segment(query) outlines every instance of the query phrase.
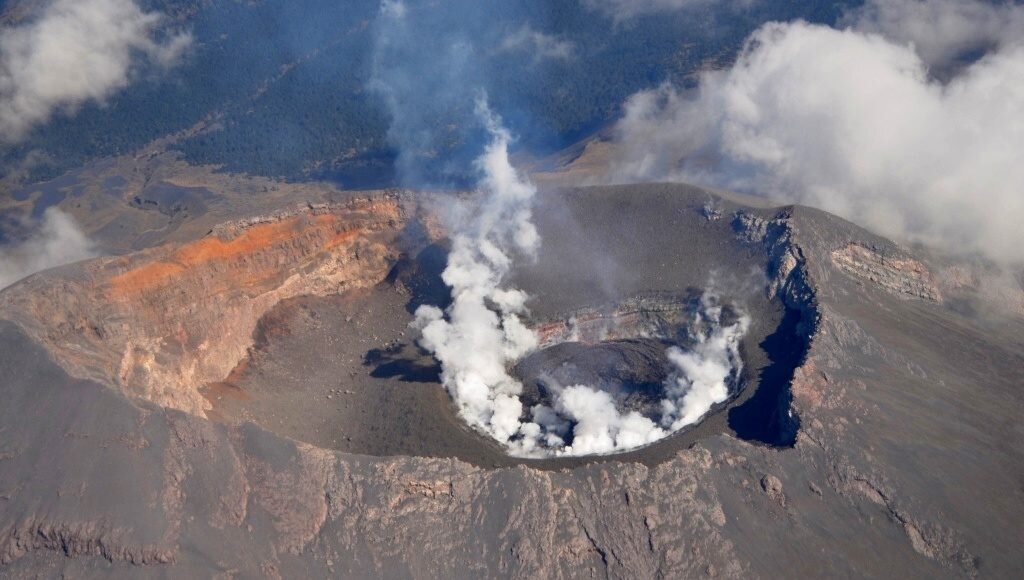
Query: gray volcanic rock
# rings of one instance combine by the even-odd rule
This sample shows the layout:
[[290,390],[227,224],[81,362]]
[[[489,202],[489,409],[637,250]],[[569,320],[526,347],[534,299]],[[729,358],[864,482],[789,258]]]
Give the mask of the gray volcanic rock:
[[[962,313],[916,285],[932,276],[926,259],[907,269],[905,250],[828,214],[804,208],[757,209],[687,186],[644,185],[569,191],[542,202],[561,211],[538,212],[546,246],[538,264],[518,273],[523,286],[537,296],[534,316],[546,321],[583,306],[643,292],[703,287],[712,271],[726,287],[741,287],[740,273],[757,266],[765,283],[750,301],[761,343],[744,347],[751,373],[741,397],[695,429],[638,452],[569,462],[489,461],[448,456],[373,456],[316,446],[277,434],[270,422],[214,421],[128,395],[117,386],[71,377],[56,355],[27,331],[23,313],[0,311],[0,353],[0,574],[6,577],[128,575],[146,577],[610,577],[1015,577],[1023,567],[1024,475],[1024,322],[1007,314],[998,324]],[[862,266],[844,264],[843,252],[855,245],[883,258],[850,254]],[[769,424],[773,433],[791,433],[790,444],[764,444]],[[701,211],[710,199],[723,218],[709,221]],[[605,256],[607,261],[583,263],[581,255]],[[607,247],[580,248],[581,239]]]
[[665,395],[663,386],[670,373],[665,356],[667,345],[662,339],[633,339],[609,341],[594,345],[573,342],[563,343],[532,353],[519,362],[513,372],[524,383],[523,405],[528,408],[536,404],[551,404],[551,389],[581,384],[588,385],[612,395],[617,407],[637,411],[650,418],[659,419],[661,411],[659,405]]

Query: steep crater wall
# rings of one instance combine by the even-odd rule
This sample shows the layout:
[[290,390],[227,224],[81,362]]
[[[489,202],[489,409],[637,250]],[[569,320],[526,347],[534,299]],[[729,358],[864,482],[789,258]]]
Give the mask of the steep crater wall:
[[398,240],[414,212],[410,200],[397,192],[353,199],[337,204],[304,205],[277,213],[223,224],[199,240],[182,244],[169,244],[125,256],[100,259],[38,275],[0,294],[0,307],[50,350],[71,375],[120,386],[126,393],[174,408],[202,415],[210,405],[198,392],[201,385],[224,378],[247,353],[257,321],[281,300],[302,295],[329,295],[382,282],[399,254]]

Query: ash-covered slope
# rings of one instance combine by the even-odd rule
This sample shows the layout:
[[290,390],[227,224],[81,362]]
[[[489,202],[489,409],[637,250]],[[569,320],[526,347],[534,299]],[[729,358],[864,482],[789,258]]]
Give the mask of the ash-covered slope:
[[[232,416],[219,422],[157,404],[166,402],[94,377],[72,378],[74,327],[62,346],[42,339],[50,310],[13,310],[44,284],[56,289],[83,266],[50,272],[4,291],[0,327],[0,433],[0,570],[6,576],[127,574],[184,577],[221,573],[240,576],[515,577],[853,576],[1010,577],[1024,566],[1020,550],[1024,512],[1024,435],[1018,421],[1024,406],[1024,325],[1019,318],[965,313],[963,298],[973,292],[960,267],[939,266],[828,214],[803,208],[755,208],[687,186],[642,185],[570,191],[544,198],[539,224],[546,246],[538,263],[519,273],[524,287],[538,297],[533,313],[540,321],[640,291],[686,290],[716,272],[718,284],[738,286],[754,272],[764,279],[754,311],[767,326],[745,352],[752,368],[743,394],[695,429],[633,453],[564,463],[516,461],[466,445],[383,456],[386,451],[310,441],[261,415],[254,424]],[[430,284],[403,270],[402,249],[386,260],[397,265],[371,292],[400,292],[411,302],[429,299]],[[313,328],[334,336],[328,321],[261,334],[249,357],[254,367]],[[396,318],[350,332],[388,340],[409,310],[380,308]],[[374,384],[356,373],[337,382],[355,393]],[[198,300],[219,287],[212,273],[208,284],[191,287]],[[793,444],[767,445],[771,435],[794,430]],[[408,388],[441,388],[420,375]],[[579,241],[607,244],[582,253]],[[369,348],[339,339],[340,348]]]

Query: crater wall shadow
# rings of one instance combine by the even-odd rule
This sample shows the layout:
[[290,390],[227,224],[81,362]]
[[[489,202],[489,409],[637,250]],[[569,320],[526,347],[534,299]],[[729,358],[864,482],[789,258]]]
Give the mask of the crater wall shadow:
[[422,305],[429,305],[444,309],[451,303],[450,289],[443,281],[442,276],[448,261],[448,249],[437,243],[432,243],[418,250],[413,254],[403,253],[386,278],[386,284],[402,287],[411,295],[405,309],[412,315]]
[[728,424],[738,438],[781,448],[791,447],[795,444],[800,425],[799,417],[790,412],[792,398],[791,384],[796,368],[802,363],[808,348],[808,340],[798,332],[802,316],[798,310],[787,308],[781,322],[774,332],[766,337],[759,345],[771,363],[762,368],[756,390],[748,400],[728,410]]
[[377,348],[369,350],[364,356],[363,365],[369,367],[373,367],[369,374],[370,377],[378,379],[395,379],[401,382],[426,383],[441,383],[441,368],[439,363],[426,351],[417,345],[405,343],[399,343],[386,348]]

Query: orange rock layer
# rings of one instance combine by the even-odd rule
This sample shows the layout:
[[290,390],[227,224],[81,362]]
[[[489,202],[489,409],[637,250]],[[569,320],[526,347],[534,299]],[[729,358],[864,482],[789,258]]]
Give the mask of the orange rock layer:
[[31,285],[7,300],[21,303],[17,306],[33,319],[49,321],[37,333],[73,375],[119,385],[129,394],[200,415],[209,407],[198,388],[224,378],[247,353],[258,319],[280,301],[300,295],[326,295],[383,282],[398,256],[396,240],[409,219],[408,202],[397,195],[381,195],[336,206],[303,207],[294,211],[219,226],[204,238],[183,244],[171,244],[120,257],[96,260],[83,265],[81,274],[62,283],[61,291],[32,291]]
[[[188,271],[217,262],[227,264],[241,257],[269,251],[284,244],[302,242],[301,238],[310,238],[317,250],[332,250],[355,241],[362,231],[358,228],[344,229],[337,214],[323,214],[307,220],[300,216],[293,216],[277,222],[256,225],[246,230],[236,238],[224,241],[216,237],[209,237],[181,246],[166,259],[157,260],[140,266],[115,277],[109,281],[111,297],[122,298],[138,294],[166,285],[174,276],[187,275]],[[254,272],[258,278],[245,282],[250,284],[259,282],[267,273],[265,267],[263,272]]]

